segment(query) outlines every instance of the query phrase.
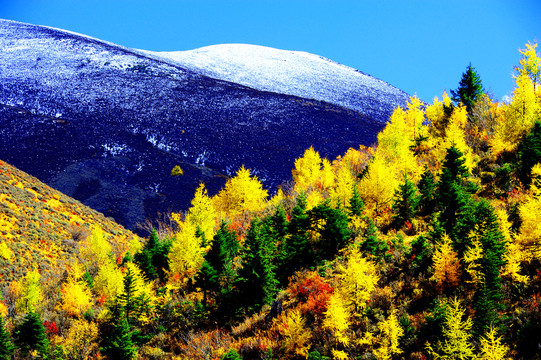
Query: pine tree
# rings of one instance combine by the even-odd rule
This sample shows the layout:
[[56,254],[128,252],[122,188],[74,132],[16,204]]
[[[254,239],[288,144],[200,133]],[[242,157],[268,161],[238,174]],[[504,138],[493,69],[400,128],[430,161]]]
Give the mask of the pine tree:
[[349,225],[347,216],[342,210],[331,208],[328,201],[326,201],[307,212],[311,222],[311,226],[319,235],[317,242],[313,246],[315,249],[314,253],[316,261],[319,261],[332,258],[339,250],[345,246],[351,234],[348,228]]
[[469,184],[466,181],[468,172],[464,164],[465,161],[460,150],[453,146],[448,149],[444,162],[442,174],[438,186],[437,198],[439,206],[441,210],[439,221],[443,225],[446,232],[451,238],[455,249],[461,258],[466,248],[468,235],[475,222],[473,204],[470,194]]
[[11,359],[15,349],[15,347],[12,342],[9,332],[5,329],[5,325],[4,320],[2,315],[0,315],[0,360],[9,360]]
[[407,221],[411,221],[416,215],[420,198],[419,197],[414,183],[410,181],[407,175],[404,175],[404,181],[397,189],[392,207],[393,216],[392,221],[394,228],[400,229]]
[[15,342],[18,348],[25,354],[29,353],[31,351],[36,350],[42,358],[46,358],[49,351],[49,342],[46,336],[45,329],[38,314],[30,311],[25,317],[22,323],[15,328]]
[[226,222],[223,222],[213,238],[211,247],[205,256],[202,266],[196,276],[196,280],[200,287],[204,288],[205,305],[208,291],[218,292],[222,299],[228,298],[231,293],[234,280],[236,275],[233,266],[233,261],[239,249],[239,244],[237,240],[237,234],[233,231],[229,230]]
[[370,254],[375,257],[376,261],[381,261],[387,257],[389,249],[387,242],[378,238],[378,231],[377,227],[374,222],[370,219],[366,232],[364,236],[364,241],[360,245],[361,252]]
[[436,185],[435,178],[432,172],[426,168],[421,177],[418,186],[420,197],[418,206],[420,215],[428,215],[435,211],[436,205]]
[[256,219],[252,223],[247,235],[241,254],[242,267],[238,274],[238,278],[236,282],[240,297],[238,296],[244,304],[257,310],[260,306],[271,302],[278,290],[278,281],[276,280],[274,259],[275,251],[273,247],[272,239],[269,235],[270,230],[268,223],[262,223]]
[[469,114],[471,113],[475,102],[483,92],[483,88],[481,80],[479,76],[475,70],[470,64],[466,67],[466,72],[462,74],[462,78],[459,84],[459,87],[455,90],[451,90],[452,98],[456,105],[461,103],[465,105]]
[[479,235],[479,240],[482,246],[482,256],[480,260],[480,270],[482,274],[482,283],[475,293],[474,300],[475,317],[474,322],[475,329],[478,334],[482,334],[486,332],[491,325],[497,326],[499,320],[498,311],[503,309],[503,298],[501,280],[501,273],[506,262],[505,257],[506,250],[505,243],[505,239],[499,228],[499,224],[498,219],[493,209],[486,201],[481,201],[477,208],[477,227]]
[[311,227],[310,218],[306,211],[306,200],[307,198],[305,193],[302,193],[297,196],[297,203],[292,211],[292,218],[288,225],[288,234],[281,248],[280,255],[279,280],[282,285],[286,284],[289,276],[299,269],[303,268],[312,263],[314,256],[313,250],[310,244],[310,238],[308,232]]
[[134,359],[137,355],[137,349],[132,340],[132,333],[130,329],[130,326],[126,318],[115,319],[115,324],[112,332],[107,339],[108,345],[101,350],[111,359],[128,360]]
[[356,183],[353,187],[352,196],[349,201],[349,205],[347,208],[349,217],[351,218],[355,216],[360,217],[362,217],[363,216],[364,204],[362,199],[358,191],[358,190]]
[[531,177],[530,176],[532,167],[537,163],[541,163],[541,121],[537,119],[532,129],[519,146],[519,159],[518,170],[519,178],[524,185],[529,185],[531,181]]

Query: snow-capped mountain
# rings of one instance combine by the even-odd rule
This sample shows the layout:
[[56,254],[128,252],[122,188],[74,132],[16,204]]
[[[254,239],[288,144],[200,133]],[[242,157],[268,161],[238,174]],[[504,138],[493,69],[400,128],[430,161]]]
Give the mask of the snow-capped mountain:
[[248,86],[259,90],[285,94],[327,102],[366,114],[375,116],[392,111],[395,107],[403,105],[408,98],[407,94],[387,83],[362,72],[320,56],[305,52],[281,50],[264,46],[241,44],[221,44],[187,51],[165,52],[146,52],[172,61],[183,67],[210,77]]
[[[314,55],[243,45],[224,45],[175,54],[153,53],[132,49],[67,31],[0,19],[0,158],[109,216],[131,229],[157,212],[186,209],[199,182],[204,181],[212,194],[242,165],[251,169],[270,190],[290,178],[294,161],[311,145],[324,156],[332,158],[359,144],[371,145],[396,105],[405,106],[407,95],[382,81]],[[184,176],[171,177],[171,169],[178,164],[184,169]],[[243,52],[251,53],[244,64],[238,55]]]

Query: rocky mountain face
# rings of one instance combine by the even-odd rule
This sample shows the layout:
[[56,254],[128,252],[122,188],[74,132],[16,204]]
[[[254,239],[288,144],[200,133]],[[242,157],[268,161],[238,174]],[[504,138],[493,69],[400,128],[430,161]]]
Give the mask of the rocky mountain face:
[[[250,168],[271,192],[280,184],[290,179],[294,161],[311,145],[323,156],[333,158],[352,147],[372,144],[395,106],[404,106],[409,96],[390,85],[355,70],[314,55],[245,45],[225,45],[185,52],[155,53],[127,48],[67,31],[4,20],[0,20],[0,158],[132,229],[140,222],[161,212],[186,210],[199,182],[204,181],[210,193],[215,193],[241,165]],[[185,173],[178,177],[171,176],[171,169],[179,164]],[[231,56],[232,49],[242,56]]]

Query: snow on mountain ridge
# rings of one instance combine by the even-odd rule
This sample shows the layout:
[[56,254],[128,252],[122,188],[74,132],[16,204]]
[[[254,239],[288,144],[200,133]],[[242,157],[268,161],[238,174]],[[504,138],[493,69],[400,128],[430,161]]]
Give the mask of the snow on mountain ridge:
[[[367,98],[377,100],[378,97],[387,96],[394,98],[393,106],[402,105],[409,95],[385,82],[360,71],[321,56],[301,51],[282,50],[258,45],[238,44],[222,44],[199,48],[194,50],[167,52],[145,52],[172,62],[183,67],[207,76],[248,86],[255,89],[291,95],[328,102],[361,112],[367,112]],[[383,109],[371,109],[378,112]]]

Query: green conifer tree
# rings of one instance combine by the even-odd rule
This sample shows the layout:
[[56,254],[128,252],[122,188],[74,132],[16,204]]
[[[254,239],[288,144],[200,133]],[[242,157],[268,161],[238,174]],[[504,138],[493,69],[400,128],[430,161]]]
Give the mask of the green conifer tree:
[[420,198],[417,192],[415,184],[409,180],[409,178],[405,174],[403,183],[399,185],[398,189],[396,190],[392,208],[393,215],[392,220],[393,226],[398,229],[402,227],[407,221],[411,221],[416,215]]
[[278,290],[278,283],[275,273],[276,266],[274,262],[275,251],[270,234],[270,227],[268,222],[262,222],[256,219],[252,223],[247,235],[244,246],[241,253],[242,267],[238,274],[237,285],[241,301],[247,306],[256,310],[264,304],[268,304],[272,301]]
[[349,205],[347,209],[348,210],[348,214],[350,218],[354,216],[362,217],[363,215],[362,213],[364,209],[364,204],[362,198],[361,198],[356,184],[354,184],[353,189],[352,196],[349,202]]
[[49,352],[50,345],[46,336],[45,329],[38,314],[30,311],[25,317],[22,323],[15,328],[15,343],[20,350],[25,355],[34,350],[36,350],[41,357],[42,358],[46,359]]
[[462,74],[462,77],[459,86],[456,90],[451,90],[452,98],[456,105],[461,103],[465,105],[469,114],[471,113],[475,102],[483,92],[483,86],[480,78],[475,69],[471,66],[471,62],[466,68],[466,72]]
[[137,355],[137,349],[132,340],[132,334],[129,323],[126,318],[120,318],[115,321],[115,325],[112,332],[106,340],[107,340],[108,345],[101,349],[110,359],[129,360],[134,359]]
[[345,246],[351,234],[347,215],[340,209],[335,209],[331,207],[328,200],[307,212],[311,222],[311,228],[319,233],[319,238],[316,244],[311,245],[314,249],[314,260],[319,261],[331,259]]
[[418,207],[419,207],[419,214],[423,216],[428,215],[434,212],[436,208],[436,184],[435,179],[433,173],[429,170],[425,168],[418,185],[420,196]]
[[534,165],[541,162],[541,121],[537,120],[535,123],[531,131],[524,139],[518,147],[519,152],[518,175],[523,184],[529,185],[531,181],[531,170]]
[[501,274],[502,269],[506,262],[505,257],[506,252],[505,239],[500,230],[497,216],[495,214],[493,209],[487,201],[481,201],[478,205],[476,210],[477,214],[477,228],[480,236],[479,240],[482,246],[482,256],[480,260],[480,270],[482,274],[482,282],[476,292],[474,298],[474,307],[475,311],[474,324],[474,328],[477,334],[480,335],[485,334],[491,325],[498,326],[500,319],[498,315],[498,311],[503,310],[503,300]]
[[364,236],[364,241],[360,245],[361,250],[366,253],[370,254],[376,258],[376,260],[380,261],[388,257],[389,246],[385,241],[378,238],[378,231],[377,227],[374,222],[370,219],[366,232]]
[[0,315],[0,360],[7,360],[11,359],[15,349],[15,347],[11,339],[9,332],[6,330],[4,321],[3,316]]

